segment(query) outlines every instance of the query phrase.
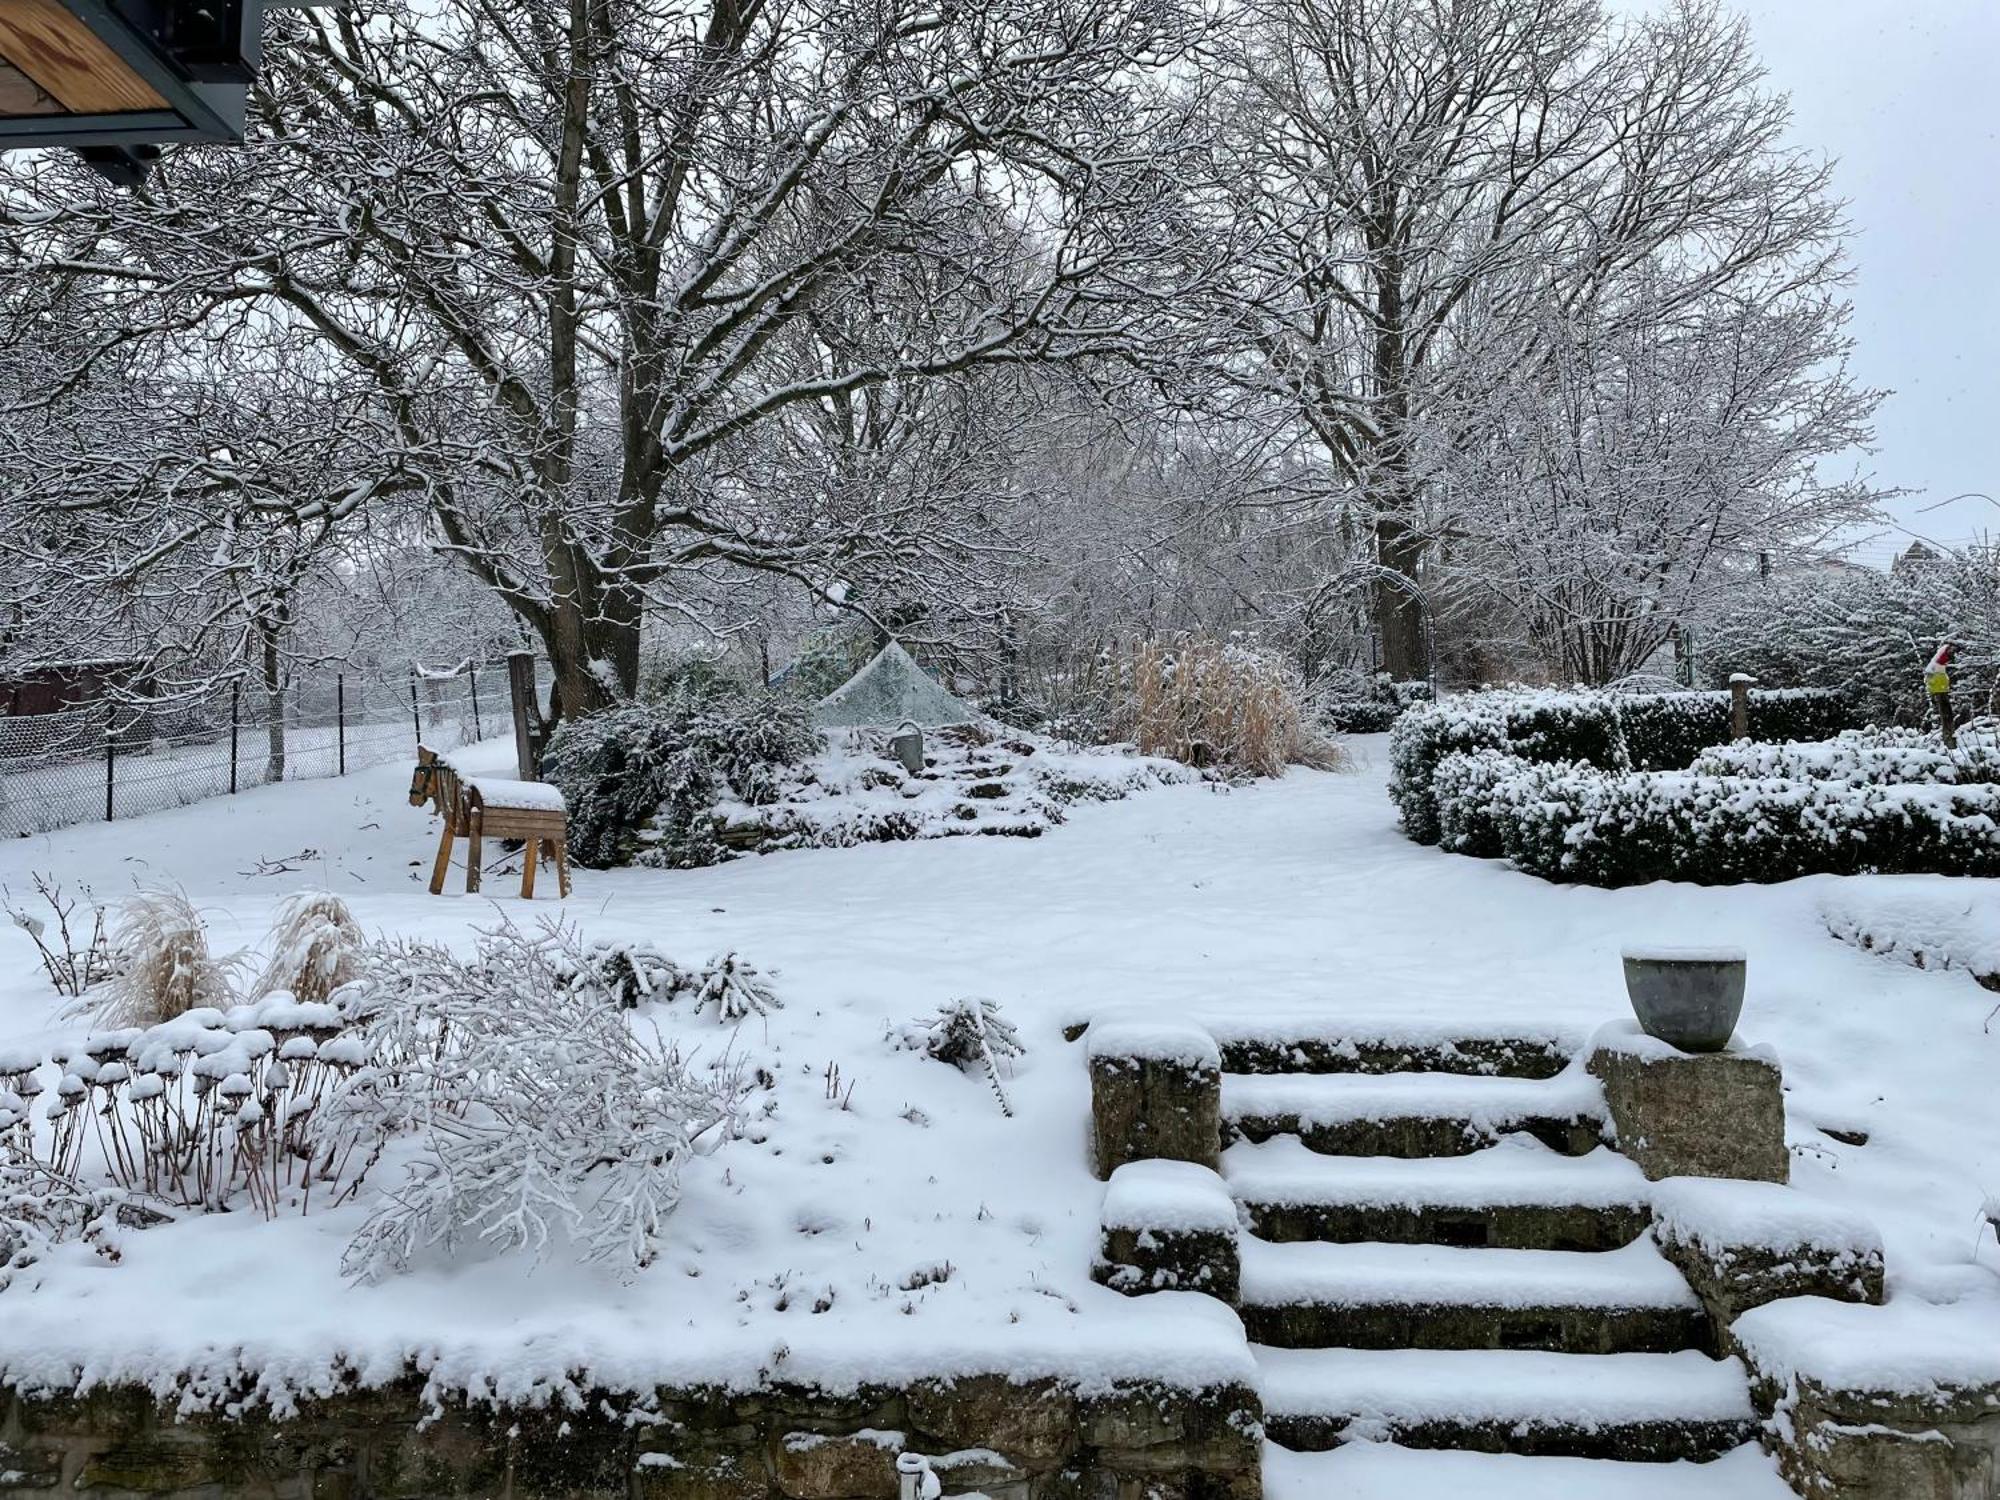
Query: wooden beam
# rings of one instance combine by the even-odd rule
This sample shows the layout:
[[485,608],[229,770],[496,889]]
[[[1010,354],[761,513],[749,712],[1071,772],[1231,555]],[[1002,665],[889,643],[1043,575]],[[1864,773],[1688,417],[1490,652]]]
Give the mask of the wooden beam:
[[40,116],[61,112],[61,106],[24,74],[4,61],[0,61],[0,117]]
[[71,113],[91,114],[164,109],[168,103],[106,44],[56,0],[0,0],[0,56]]

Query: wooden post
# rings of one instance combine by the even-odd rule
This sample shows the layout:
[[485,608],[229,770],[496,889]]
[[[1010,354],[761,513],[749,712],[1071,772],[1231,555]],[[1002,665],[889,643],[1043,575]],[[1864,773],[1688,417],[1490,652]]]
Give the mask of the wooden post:
[[519,779],[529,781],[538,779],[538,758],[537,731],[539,719],[534,680],[534,655],[528,651],[508,654],[507,660]]
[[337,755],[338,774],[344,776],[346,772],[344,673],[336,673]]
[[1745,673],[1734,673],[1729,680],[1731,699],[1731,727],[1733,740],[1745,740],[1750,737],[1749,718],[1749,688],[1758,680]]

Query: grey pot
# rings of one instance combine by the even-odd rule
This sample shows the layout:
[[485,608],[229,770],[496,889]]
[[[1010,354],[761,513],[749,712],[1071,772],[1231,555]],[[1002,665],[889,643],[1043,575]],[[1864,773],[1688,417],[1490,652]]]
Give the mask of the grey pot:
[[1719,1052],[1727,1046],[1741,1013],[1748,961],[1739,949],[1632,948],[1625,951],[1623,960],[1626,988],[1635,1014],[1644,1032],[1683,1051],[1693,1053]]

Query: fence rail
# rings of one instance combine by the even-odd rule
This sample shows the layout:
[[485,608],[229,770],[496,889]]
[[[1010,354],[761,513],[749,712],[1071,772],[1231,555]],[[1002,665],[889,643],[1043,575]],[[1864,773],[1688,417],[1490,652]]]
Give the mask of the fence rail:
[[413,755],[419,741],[443,750],[504,731],[511,719],[506,667],[496,664],[441,678],[412,674],[405,684],[340,673],[289,688],[274,733],[268,698],[260,687],[239,685],[197,703],[135,709],[98,703],[61,713],[0,718],[0,836],[25,836],[92,821],[136,816],[276,782],[323,778]]

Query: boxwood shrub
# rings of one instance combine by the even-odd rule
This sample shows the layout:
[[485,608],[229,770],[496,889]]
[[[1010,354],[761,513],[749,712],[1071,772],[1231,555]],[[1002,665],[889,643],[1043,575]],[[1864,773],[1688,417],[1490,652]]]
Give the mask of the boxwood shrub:
[[1545,764],[1490,753],[1449,757],[1438,769],[1441,820],[1462,852],[1504,855],[1520,869],[1549,879],[1611,887],[1668,879],[1708,884],[1779,881],[1809,874],[1901,873],[2000,874],[2000,787],[1989,783],[1962,785],[1891,785],[1674,772],[1610,772],[1578,763]]
[[[1704,750],[1730,741],[1730,696],[1727,692],[1660,694],[1494,690],[1414,706],[1398,720],[1391,734],[1391,791],[1406,835],[1421,843],[1438,843],[1443,835],[1434,777],[1446,757],[1482,749],[1497,749],[1536,764],[1572,763],[1605,771],[1685,769]],[[1817,689],[1751,690],[1750,723],[1753,739],[1816,740],[1848,727],[1847,705],[1838,693]]]

